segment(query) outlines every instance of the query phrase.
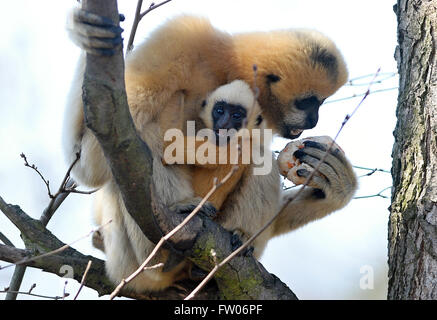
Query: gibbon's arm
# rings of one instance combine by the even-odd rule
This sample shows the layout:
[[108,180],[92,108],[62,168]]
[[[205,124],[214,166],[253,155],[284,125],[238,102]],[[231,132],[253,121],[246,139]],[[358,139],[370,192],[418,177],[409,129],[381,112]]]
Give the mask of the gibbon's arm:
[[[273,234],[276,236],[298,228],[310,222],[321,218],[336,210],[343,208],[352,198],[357,188],[357,179],[351,165],[342,152],[338,150],[332,150],[327,156],[318,170],[320,174],[315,174],[309,184],[313,187],[306,186],[302,193],[295,200],[288,202],[287,200],[294,197],[299,191],[299,187],[286,191],[282,196],[283,207],[278,218],[274,223]],[[304,142],[304,147],[293,154],[302,163],[306,164],[305,168],[297,171],[299,176],[308,177],[311,173],[309,168],[313,169],[317,166],[319,161],[324,155],[329,146],[328,145],[312,141]]]

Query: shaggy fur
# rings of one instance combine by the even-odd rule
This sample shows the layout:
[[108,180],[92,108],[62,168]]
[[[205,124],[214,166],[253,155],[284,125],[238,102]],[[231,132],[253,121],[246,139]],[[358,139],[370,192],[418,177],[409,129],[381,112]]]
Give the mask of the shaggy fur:
[[[192,187],[192,176],[186,166],[165,166],[162,162],[164,132],[170,128],[178,128],[188,120],[196,121],[196,127],[200,130],[204,126],[199,118],[204,98],[217,88],[239,78],[254,87],[253,64],[258,67],[256,87],[260,90],[259,103],[269,128],[282,136],[291,137],[298,131],[313,127],[317,120],[318,105],[310,110],[296,108],[295,101],[313,96],[321,101],[333,94],[347,80],[347,70],[341,54],[330,40],[318,32],[305,30],[287,30],[231,35],[215,29],[207,19],[189,16],[180,16],[166,23],[155,31],[145,42],[128,55],[126,62],[126,87],[131,113],[138,131],[153,153],[153,179],[159,196],[165,205],[176,209],[199,202]],[[247,168],[234,190],[223,203],[218,222],[231,231],[239,231],[248,238],[280,210],[284,211],[275,224],[260,235],[253,244],[256,258],[261,255],[269,239],[279,234],[287,232],[341,208],[351,199],[356,187],[356,180],[348,162],[336,164],[335,170],[322,173],[334,182],[325,192],[325,198],[314,197],[314,190],[310,188],[298,199],[283,207],[284,199],[294,191],[282,195],[278,166],[273,158],[273,169],[267,176],[253,175],[254,164]],[[127,276],[143,262],[153,248],[153,244],[146,238],[127,212],[96,139],[83,123],[81,92],[83,73],[83,64],[81,62],[70,95],[69,104],[66,111],[64,131],[65,150],[68,161],[72,161],[76,152],[81,152],[80,162],[73,170],[73,177],[82,184],[102,188],[96,199],[96,223],[100,224],[112,217],[111,227],[102,229],[104,247],[107,258],[106,268],[109,276],[116,283]],[[185,261],[170,272],[164,272],[160,269],[148,270],[129,284],[130,288],[137,291],[164,289],[185,275]],[[163,252],[157,261],[165,261],[167,252]],[[183,113],[180,107],[181,98],[184,102]]]

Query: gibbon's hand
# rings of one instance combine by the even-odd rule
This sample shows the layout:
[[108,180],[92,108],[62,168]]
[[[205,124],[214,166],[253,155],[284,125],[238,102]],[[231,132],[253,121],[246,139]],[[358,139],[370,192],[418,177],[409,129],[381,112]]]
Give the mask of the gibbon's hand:
[[[122,45],[123,40],[121,36],[123,29],[113,22],[111,19],[91,13],[81,9],[76,8],[72,10],[67,22],[67,28],[74,43],[87,52],[94,55],[105,56],[110,56],[114,54],[119,46]],[[120,16],[122,22],[125,17]]]
[[[248,239],[241,230],[237,229],[236,229],[232,231],[231,241],[232,251],[236,250],[243,245],[243,240],[245,243]],[[249,245],[249,246],[244,249],[240,254],[242,256],[252,256],[254,251],[254,247]]]
[[[188,199],[174,204],[170,206],[170,210],[180,214],[190,214],[198,205],[201,201],[202,200],[199,196],[194,198]],[[217,210],[211,203],[207,201],[203,205],[200,209],[197,214],[202,215],[211,219],[215,218],[217,214]]]
[[[343,151],[335,142],[326,156],[323,162],[319,167],[317,173],[316,171],[308,185],[316,189],[315,195],[320,198],[334,198],[348,201],[355,191],[357,184],[356,176],[352,168]],[[288,163],[289,170],[286,173],[282,168],[282,173],[289,179],[296,184],[303,184],[318,165],[320,161],[324,156],[332,141],[330,137],[321,137],[305,138],[302,142],[294,141],[288,145],[281,153],[285,151],[290,155],[290,150],[292,158]],[[285,155],[281,155],[283,159]]]

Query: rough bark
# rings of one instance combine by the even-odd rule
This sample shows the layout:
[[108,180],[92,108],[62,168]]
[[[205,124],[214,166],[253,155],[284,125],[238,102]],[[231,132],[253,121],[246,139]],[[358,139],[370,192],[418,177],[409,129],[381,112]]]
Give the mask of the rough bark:
[[393,177],[393,188],[391,211],[389,226],[389,280],[388,299],[437,299],[437,68],[436,50],[437,46],[437,1],[399,0],[394,8],[398,18],[398,45],[395,56],[397,61],[400,80],[397,113],[398,121],[394,132],[395,142],[392,155],[393,159],[392,173]]

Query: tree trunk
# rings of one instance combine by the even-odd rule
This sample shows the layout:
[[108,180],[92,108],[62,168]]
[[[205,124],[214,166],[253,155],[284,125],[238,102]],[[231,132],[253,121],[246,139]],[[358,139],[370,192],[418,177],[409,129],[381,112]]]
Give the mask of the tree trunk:
[[398,45],[395,56],[397,61],[400,80],[397,113],[398,121],[394,132],[395,140],[392,156],[393,193],[389,226],[389,278],[388,299],[437,299],[437,62],[436,57],[437,0],[399,0],[394,8],[398,18]]

